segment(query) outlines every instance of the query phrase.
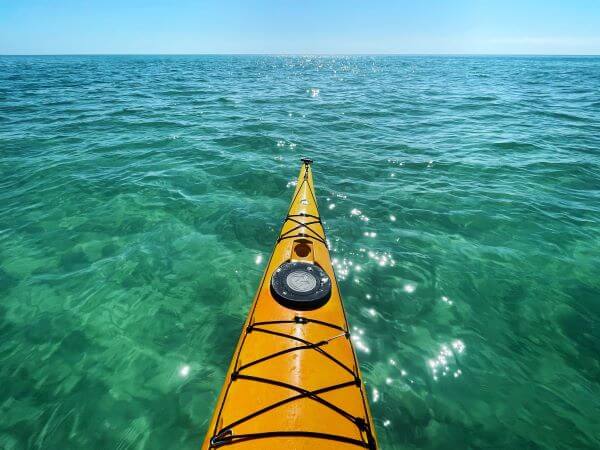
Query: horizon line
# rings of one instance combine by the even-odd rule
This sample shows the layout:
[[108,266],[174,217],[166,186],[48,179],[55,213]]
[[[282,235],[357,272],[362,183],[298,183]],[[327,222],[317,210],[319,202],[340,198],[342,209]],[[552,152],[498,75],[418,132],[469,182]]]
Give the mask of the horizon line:
[[438,53],[432,52],[420,53],[398,52],[400,53],[386,52],[353,52],[345,53],[341,52],[337,53],[318,52],[312,53],[292,52],[288,53],[284,52],[231,52],[219,53],[215,52],[201,53],[153,53],[149,52],[131,53],[105,53],[99,52],[97,53],[0,53],[0,57],[13,56],[503,56],[507,57],[516,56],[545,57],[599,57],[600,53],[494,53],[442,52]]

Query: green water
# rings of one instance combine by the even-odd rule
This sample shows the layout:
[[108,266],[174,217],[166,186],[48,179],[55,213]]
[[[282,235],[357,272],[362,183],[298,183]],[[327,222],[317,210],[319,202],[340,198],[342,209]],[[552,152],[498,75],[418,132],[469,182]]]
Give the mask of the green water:
[[291,195],[301,155],[313,156],[317,190],[382,449],[591,449],[600,447],[600,58],[459,57],[202,57],[1,57],[0,64],[0,449],[197,449],[202,441],[237,338]]

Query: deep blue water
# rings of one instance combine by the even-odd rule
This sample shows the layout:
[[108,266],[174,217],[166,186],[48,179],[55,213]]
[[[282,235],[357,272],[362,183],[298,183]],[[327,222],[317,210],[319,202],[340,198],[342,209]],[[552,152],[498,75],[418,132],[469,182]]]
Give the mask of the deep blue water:
[[0,449],[102,448],[107,449],[195,449],[200,445],[243,322],[288,203],[301,155],[313,156],[316,187],[373,412],[382,449],[593,449],[600,444],[600,57],[416,57],[109,56],[103,57],[0,57]]

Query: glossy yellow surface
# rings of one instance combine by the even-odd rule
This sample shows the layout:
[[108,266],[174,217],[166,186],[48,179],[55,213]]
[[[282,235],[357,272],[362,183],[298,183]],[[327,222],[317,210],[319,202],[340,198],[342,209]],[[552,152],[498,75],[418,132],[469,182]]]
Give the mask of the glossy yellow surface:
[[[286,222],[283,226],[245,324],[214,412],[202,449],[223,448],[264,450],[269,449],[304,450],[376,448],[375,433],[367,402],[367,398],[350,338],[344,310],[329,255],[314,193],[311,165],[303,163]],[[273,297],[270,290],[271,275],[281,264],[291,260],[307,261],[318,265],[331,277],[332,289],[330,300],[318,309],[307,311],[296,311],[280,305]],[[261,324],[272,321],[282,321],[285,323]],[[327,322],[330,326],[312,321]],[[287,350],[276,356],[268,356]],[[301,340],[317,345],[312,346]]]

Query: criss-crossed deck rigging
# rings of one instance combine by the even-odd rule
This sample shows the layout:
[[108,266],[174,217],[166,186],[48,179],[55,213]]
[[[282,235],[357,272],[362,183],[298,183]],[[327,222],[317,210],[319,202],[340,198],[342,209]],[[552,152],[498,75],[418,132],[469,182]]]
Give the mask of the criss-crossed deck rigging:
[[[240,418],[222,427],[211,439],[211,444],[214,448],[233,443],[255,439],[288,436],[306,437],[338,441],[369,449],[375,449],[375,442],[368,423],[364,418],[354,416],[343,409],[324,399],[319,395],[336,390],[354,386],[360,389],[361,384],[360,375],[322,348],[334,340],[340,338],[350,339],[350,335],[347,330],[337,325],[305,317],[295,316],[293,320],[284,320],[259,322],[246,326],[246,333],[258,332],[269,334],[294,341],[301,344],[268,355],[240,366],[231,373],[229,383],[234,383],[237,379],[269,384],[294,391],[298,394],[270,404]],[[310,432],[305,430],[285,431],[278,431],[274,430],[257,433],[234,434],[235,427],[260,415],[291,402],[298,400],[308,398],[332,410],[356,426],[359,431],[367,436],[367,440],[359,440],[346,436],[327,433]],[[306,350],[315,350],[345,370],[352,377],[347,381],[318,389],[310,390],[290,384],[281,382],[271,378],[258,377],[244,374],[245,369],[286,354]],[[310,342],[295,336],[259,327],[261,326],[278,324],[291,323],[305,325],[311,323],[341,331],[327,339],[316,342]]]
[[[214,449],[224,447],[247,449],[283,448],[297,450],[313,450],[363,448],[375,450],[377,445],[363,384],[351,341],[343,306],[329,257],[328,246],[312,185],[311,162],[305,158],[294,195],[235,352],[203,449]],[[289,265],[291,260],[301,268],[318,266],[311,272],[331,280],[331,297],[305,310],[297,310],[275,299],[271,279],[280,268]]]

